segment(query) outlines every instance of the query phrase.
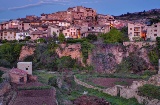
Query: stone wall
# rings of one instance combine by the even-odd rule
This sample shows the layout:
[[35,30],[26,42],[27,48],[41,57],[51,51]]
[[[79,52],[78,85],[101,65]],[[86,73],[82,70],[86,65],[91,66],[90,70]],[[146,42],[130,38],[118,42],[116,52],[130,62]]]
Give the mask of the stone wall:
[[124,46],[135,45],[141,48],[141,47],[148,46],[148,45],[152,46],[156,45],[156,42],[145,42],[141,41],[143,42],[123,42],[123,44]]
[[3,104],[4,97],[3,97],[5,93],[6,93],[11,89],[11,85],[7,82],[4,82],[0,84],[0,105],[4,105]]
[[103,93],[110,94],[112,96],[116,96],[120,95],[119,96],[127,99],[132,98],[136,98],[139,103],[147,105],[160,105],[160,100],[156,99],[148,99],[147,97],[139,96],[138,93],[138,87],[140,87],[146,84],[153,84],[157,86],[159,86],[160,79],[160,75],[156,75],[152,77],[147,81],[133,81],[132,85],[130,86],[126,86],[116,85],[113,87],[105,89],[103,89],[96,87],[93,86],[81,81],[76,78],[76,76],[74,76],[74,79],[76,83],[83,86],[87,88],[96,89],[99,91],[102,91]]

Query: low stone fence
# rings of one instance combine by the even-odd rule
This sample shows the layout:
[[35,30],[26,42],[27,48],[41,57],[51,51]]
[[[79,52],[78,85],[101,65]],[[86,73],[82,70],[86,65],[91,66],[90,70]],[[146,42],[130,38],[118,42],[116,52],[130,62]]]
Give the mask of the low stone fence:
[[[146,97],[140,96],[136,93],[138,93],[138,87],[140,87],[144,85],[150,83],[148,84],[153,84],[147,81],[133,81],[132,85],[130,86],[126,86],[116,85],[113,87],[105,89],[103,89],[93,86],[81,81],[82,80],[77,79],[75,75],[74,77],[74,81],[78,84],[83,86],[87,88],[96,89],[99,91],[103,91],[101,92],[108,94],[112,96],[119,96],[127,99],[132,98],[136,98],[137,100],[140,104],[151,105],[160,105],[160,100],[156,99],[149,99]],[[160,78],[160,75],[159,76]]]
[[153,46],[151,45],[156,45],[156,42],[148,42],[142,41],[140,42],[123,42],[123,43],[124,46],[133,45],[139,46],[140,49],[141,47],[150,45]]
[[2,96],[11,89],[11,86],[8,82],[4,82],[0,84],[0,96]]

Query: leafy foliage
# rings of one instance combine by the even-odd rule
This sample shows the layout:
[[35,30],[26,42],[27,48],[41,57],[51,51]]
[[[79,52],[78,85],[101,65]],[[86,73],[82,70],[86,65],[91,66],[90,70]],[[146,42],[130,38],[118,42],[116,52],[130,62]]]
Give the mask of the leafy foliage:
[[118,65],[117,69],[118,73],[119,71],[123,71],[128,72],[132,70],[134,73],[140,72],[144,70],[147,70],[148,68],[148,66],[145,60],[142,58],[136,55],[133,54],[131,55],[122,59],[124,60]]
[[154,65],[158,65],[158,59],[159,59],[157,50],[155,49],[151,51],[150,51],[148,55],[151,63]]
[[123,40],[123,36],[122,32],[114,28],[112,28],[109,33],[103,34],[101,35],[104,40],[105,43],[121,43]]
[[17,61],[21,50],[22,44],[16,44],[6,43],[1,46],[0,47],[0,60],[1,58],[0,62],[0,66],[5,66],[5,67],[10,65],[11,66],[12,65]]
[[61,34],[60,32],[58,39],[60,42],[61,43],[65,42],[65,37],[62,32]]
[[46,42],[45,39],[41,38],[36,41],[40,43],[45,43]]
[[81,47],[83,58],[83,62],[86,63],[86,61],[88,58],[88,54],[94,47],[92,44],[86,41],[84,41],[83,43],[82,41]]
[[160,99],[160,87],[158,86],[147,84],[143,86],[138,88],[139,92],[140,95],[149,97],[150,98]]
[[49,44],[41,44],[37,45],[35,52],[33,61],[34,65],[34,68],[39,68],[43,69],[45,68],[49,70],[55,70],[57,69],[56,64],[56,60],[58,57],[58,56],[55,51],[55,50],[57,46],[55,43],[51,43]]
[[64,56],[62,57],[58,59],[57,59],[56,63],[57,63],[58,70],[64,69],[67,68],[73,68],[76,62],[77,61],[73,59],[69,56]]
[[97,36],[94,34],[90,34],[85,38],[88,39],[90,41],[97,41]]
[[3,74],[2,70],[1,72],[0,70],[0,83],[4,80],[1,78]]

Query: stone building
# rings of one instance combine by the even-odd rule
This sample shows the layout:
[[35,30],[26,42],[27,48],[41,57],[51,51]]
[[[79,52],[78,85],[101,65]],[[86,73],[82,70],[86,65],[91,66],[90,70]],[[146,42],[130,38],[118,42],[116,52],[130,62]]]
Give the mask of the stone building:
[[27,72],[23,70],[16,68],[14,68],[9,71],[10,78],[12,83],[21,84],[25,84],[27,81]]

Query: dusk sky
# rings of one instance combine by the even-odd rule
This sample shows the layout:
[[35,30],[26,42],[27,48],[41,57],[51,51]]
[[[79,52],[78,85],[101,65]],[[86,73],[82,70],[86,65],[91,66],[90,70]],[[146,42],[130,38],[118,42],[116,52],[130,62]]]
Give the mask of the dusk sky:
[[11,19],[21,18],[26,16],[27,15],[33,15],[40,16],[41,13],[52,13],[54,12],[66,10],[68,7],[81,6],[90,7],[96,10],[98,11],[96,12],[103,14],[118,15],[123,14],[129,12],[136,12],[158,8],[160,9],[160,0],[1,0],[0,3],[0,21],[3,21]]

